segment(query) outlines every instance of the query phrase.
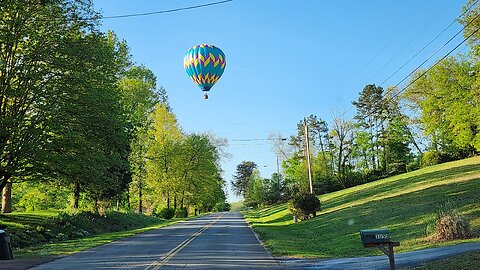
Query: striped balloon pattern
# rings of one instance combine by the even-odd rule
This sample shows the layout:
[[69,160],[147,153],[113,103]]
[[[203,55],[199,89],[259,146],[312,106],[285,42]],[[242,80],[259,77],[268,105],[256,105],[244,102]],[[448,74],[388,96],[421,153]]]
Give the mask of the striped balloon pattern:
[[209,91],[222,75],[226,65],[226,61],[224,53],[218,48],[212,45],[202,44],[201,45],[197,45],[188,50],[184,58],[184,67],[188,75],[199,87],[203,91]]

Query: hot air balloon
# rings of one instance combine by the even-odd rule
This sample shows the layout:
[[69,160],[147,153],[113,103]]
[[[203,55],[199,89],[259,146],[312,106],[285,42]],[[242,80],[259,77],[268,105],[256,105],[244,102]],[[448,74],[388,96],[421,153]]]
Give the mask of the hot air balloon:
[[[212,45],[204,44],[194,46],[188,50],[184,58],[184,67],[188,75],[199,87],[203,91],[209,91],[219,79],[223,73],[226,65],[226,61],[224,53],[218,48]],[[208,99],[207,93],[205,93],[204,98]]]

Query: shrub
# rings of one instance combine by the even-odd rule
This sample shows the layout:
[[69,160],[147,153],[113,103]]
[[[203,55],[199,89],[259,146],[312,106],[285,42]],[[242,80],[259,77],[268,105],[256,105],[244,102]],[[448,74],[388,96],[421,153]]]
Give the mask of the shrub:
[[163,208],[158,214],[159,217],[161,218],[168,219],[172,219],[175,215],[175,210],[172,208]]
[[447,202],[440,206],[439,210],[437,210],[435,222],[435,230],[434,234],[430,238],[430,240],[435,242],[442,241],[446,241],[471,238],[473,235],[470,225],[467,219],[464,215],[459,214],[452,206],[451,202]]
[[442,158],[440,153],[437,151],[428,151],[424,153],[422,157],[422,167],[430,166],[434,165],[439,164],[442,162]]
[[225,202],[221,202],[217,203],[214,207],[213,210],[217,212],[230,211],[231,207],[229,203]]
[[180,208],[176,209],[175,213],[175,217],[178,218],[185,218],[189,215],[188,214],[187,208],[183,207],[184,208]]
[[305,220],[310,218],[311,216],[316,217],[316,212],[321,210],[321,204],[319,199],[313,194],[304,193],[300,193],[292,198],[289,202],[288,206],[293,215],[297,216],[301,220]]

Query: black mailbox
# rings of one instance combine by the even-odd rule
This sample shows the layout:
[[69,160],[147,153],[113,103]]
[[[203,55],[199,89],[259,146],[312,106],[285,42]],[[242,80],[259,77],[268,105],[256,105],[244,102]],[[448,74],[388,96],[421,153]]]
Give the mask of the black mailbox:
[[390,269],[395,270],[394,251],[393,246],[400,246],[400,242],[394,242],[390,241],[390,231],[387,229],[372,229],[370,230],[361,230],[360,233],[361,239],[364,247],[377,247],[389,257]]
[[360,233],[361,239],[363,244],[365,245],[375,243],[383,243],[390,242],[390,233],[388,229],[373,229],[371,230],[361,230]]

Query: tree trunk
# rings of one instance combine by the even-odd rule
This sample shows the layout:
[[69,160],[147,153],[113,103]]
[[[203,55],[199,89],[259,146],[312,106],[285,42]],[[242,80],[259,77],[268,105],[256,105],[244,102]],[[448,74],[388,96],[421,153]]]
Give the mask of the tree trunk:
[[73,207],[74,209],[78,209],[79,207],[80,188],[80,184],[79,183],[75,183],[74,186],[74,200]]
[[170,208],[170,198],[168,193],[167,196],[167,208]]
[[142,186],[143,185],[139,184],[138,189],[138,196],[139,200],[138,205],[138,213],[143,213],[143,207],[142,203],[143,205],[142,194]]
[[12,175],[4,170],[0,173],[0,191],[2,191],[4,189]]
[[121,195],[117,195],[116,202],[116,210],[118,213],[119,210],[120,200],[119,196]]
[[183,210],[184,206],[184,192],[185,194],[184,190],[182,193],[181,202],[181,207]]
[[174,199],[174,209],[177,209],[177,197],[175,194]]
[[8,182],[3,189],[2,198],[2,213],[11,213],[12,211],[12,202],[11,197],[12,183],[10,182]]
[[131,208],[130,199],[130,194],[129,187],[126,191],[127,201],[127,209],[129,212]]

